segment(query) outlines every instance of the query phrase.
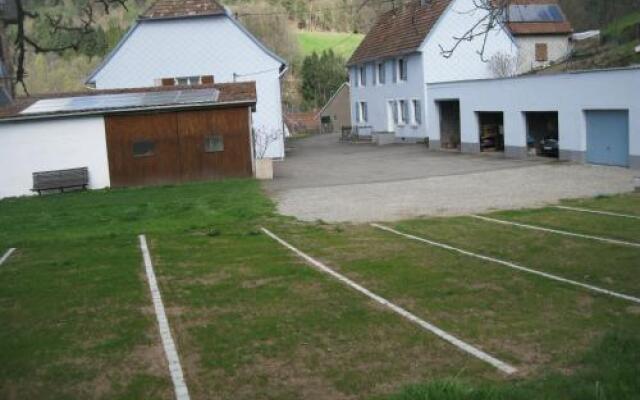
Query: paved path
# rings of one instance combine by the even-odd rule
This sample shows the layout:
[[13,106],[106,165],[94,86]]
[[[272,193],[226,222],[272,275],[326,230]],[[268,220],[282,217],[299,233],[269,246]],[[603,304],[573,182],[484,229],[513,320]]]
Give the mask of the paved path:
[[265,183],[265,189],[277,201],[279,212],[305,220],[321,219],[328,222],[354,222],[387,221],[426,215],[462,215],[498,209],[512,209],[545,205],[562,199],[628,192],[633,190],[633,177],[640,174],[624,168],[584,165],[544,160],[509,160],[497,155],[470,155],[455,153],[428,151],[424,145],[396,145],[381,147],[368,144],[340,144],[335,135],[323,135],[295,141],[285,161],[276,164],[276,180]]

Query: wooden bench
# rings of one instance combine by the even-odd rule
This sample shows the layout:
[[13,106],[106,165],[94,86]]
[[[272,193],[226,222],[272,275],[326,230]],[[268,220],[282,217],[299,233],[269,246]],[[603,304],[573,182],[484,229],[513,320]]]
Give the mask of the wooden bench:
[[78,168],[62,170],[35,172],[33,174],[33,187],[32,191],[36,191],[40,195],[42,191],[51,190],[59,190],[63,193],[66,188],[80,188],[85,189],[88,185],[88,168],[84,167],[82,168]]

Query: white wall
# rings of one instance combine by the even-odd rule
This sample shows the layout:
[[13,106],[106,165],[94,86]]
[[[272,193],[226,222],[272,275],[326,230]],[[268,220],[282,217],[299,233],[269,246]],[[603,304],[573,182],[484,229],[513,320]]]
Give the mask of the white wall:
[[32,172],[87,167],[89,171],[89,187],[93,189],[104,188],[110,185],[106,138],[103,117],[93,117],[37,121],[7,122],[0,123],[0,198],[32,194]]
[[[533,35],[529,36],[517,36],[516,41],[519,50],[518,61],[518,74],[529,72],[528,71],[546,66],[555,61],[561,60],[567,56],[571,48],[569,40],[569,35]],[[535,60],[535,48],[538,43],[543,44],[547,44],[549,61],[545,62],[539,62]]]
[[[140,22],[94,78],[97,89],[106,89],[153,86],[159,78],[205,75],[214,75],[215,82],[255,81],[257,86],[257,102],[256,111],[253,117],[254,127],[257,131],[274,132],[282,132],[283,127],[279,70],[281,63],[265,51],[228,17],[222,16]],[[284,157],[284,141],[282,139],[271,144],[265,156],[275,158]],[[240,75],[234,79],[234,73]]]
[[[435,83],[428,86],[428,105],[430,113],[437,115],[437,100],[460,99],[462,143],[477,144],[479,129],[476,112],[481,111],[504,111],[505,146],[526,147],[526,125],[523,111],[557,111],[559,118],[559,132],[560,150],[572,154],[583,154],[586,150],[586,119],[584,110],[629,110],[631,164],[640,168],[640,68],[603,71],[593,71],[553,75],[535,75],[506,79]],[[429,136],[431,140],[440,140],[439,118],[431,118],[429,122]]]
[[487,61],[497,53],[502,53],[516,58],[518,50],[511,36],[504,29],[497,27],[488,34],[483,60],[478,53],[482,48],[484,38],[480,36],[469,42],[462,42],[450,58],[444,58],[440,46],[445,49],[452,49],[456,42],[454,38],[463,36],[465,32],[475,25],[487,12],[474,7],[474,0],[455,0],[450,5],[448,9],[436,24],[421,47],[425,65],[424,71],[426,83],[461,80],[494,78]]

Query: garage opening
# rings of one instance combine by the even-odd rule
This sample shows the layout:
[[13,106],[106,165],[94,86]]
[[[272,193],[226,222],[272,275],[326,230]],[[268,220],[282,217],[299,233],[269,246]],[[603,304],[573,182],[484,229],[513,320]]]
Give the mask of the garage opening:
[[559,135],[558,112],[525,112],[526,123],[527,127],[527,146],[531,155],[555,158],[559,158]]
[[504,117],[502,112],[477,112],[479,131],[479,140],[481,152],[504,152]]
[[437,101],[440,117],[440,126],[441,148],[444,149],[461,150],[460,110],[460,105],[459,100],[447,100],[445,101]]

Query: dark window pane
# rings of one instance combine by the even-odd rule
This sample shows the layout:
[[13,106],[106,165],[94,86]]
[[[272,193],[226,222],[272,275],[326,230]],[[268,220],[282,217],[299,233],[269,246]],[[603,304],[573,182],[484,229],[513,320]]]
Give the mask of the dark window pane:
[[138,141],[133,143],[133,157],[142,157],[153,156],[154,154],[155,142],[148,140]]
[[214,136],[209,136],[205,137],[205,143],[204,147],[206,152],[210,153],[211,152],[219,152],[224,151],[224,146],[223,137],[219,135],[212,135]]

